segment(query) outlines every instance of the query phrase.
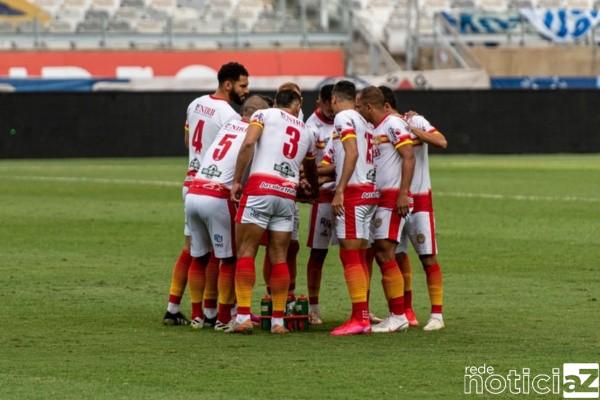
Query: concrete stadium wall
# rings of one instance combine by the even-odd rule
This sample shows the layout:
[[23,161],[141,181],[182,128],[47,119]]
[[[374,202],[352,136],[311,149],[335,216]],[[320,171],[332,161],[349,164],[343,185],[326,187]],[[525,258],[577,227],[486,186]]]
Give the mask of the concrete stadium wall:
[[501,47],[497,48],[489,47],[471,47],[471,52],[490,76],[520,76],[524,75],[535,76],[593,76],[600,75],[600,53],[595,47],[583,46],[550,46],[548,47]]
[[[123,156],[174,156],[187,154],[183,142],[183,128],[187,106],[199,93],[141,93],[122,92],[114,93],[0,93],[0,158],[118,157]],[[447,153],[471,153],[494,154],[521,153],[557,153],[600,152],[600,134],[596,131],[600,125],[600,91],[571,90],[567,91],[402,91],[397,96],[401,110],[413,109],[423,114],[448,137],[449,145]],[[306,92],[304,113],[309,116],[316,97],[315,92]]]

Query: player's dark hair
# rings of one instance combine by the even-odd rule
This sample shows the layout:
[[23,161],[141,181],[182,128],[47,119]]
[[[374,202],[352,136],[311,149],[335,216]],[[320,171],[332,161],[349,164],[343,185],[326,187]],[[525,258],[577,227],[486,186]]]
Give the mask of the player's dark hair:
[[278,91],[287,90],[293,90],[299,92],[297,93],[301,93],[301,90],[298,84],[290,81],[291,82],[287,82],[279,86]]
[[332,95],[332,93],[334,86],[333,84],[328,84],[321,87],[319,94],[320,99],[324,102],[328,102],[331,101]]
[[354,83],[346,80],[343,80],[336,83],[332,90],[332,95],[334,95],[341,100],[351,101],[355,101],[356,95],[356,87]]
[[392,89],[387,86],[383,85],[382,85],[378,87],[379,89],[383,94],[386,103],[387,103],[395,110],[397,110],[397,106],[396,99],[395,95]]
[[369,86],[360,91],[360,100],[361,104],[369,104],[372,106],[379,108],[383,108],[385,103],[384,96],[380,89],[374,86]]
[[295,90],[282,90],[277,92],[275,99],[275,103],[278,108],[286,108],[290,107],[293,103],[297,101],[297,102],[301,103],[301,98]]
[[262,95],[257,95],[259,96],[266,102],[270,109],[271,108],[274,106],[274,101],[270,96]]
[[218,81],[220,86],[227,81],[231,81],[235,82],[239,80],[241,76],[249,76],[247,69],[243,65],[236,62],[229,62],[229,63],[222,65],[218,72]]

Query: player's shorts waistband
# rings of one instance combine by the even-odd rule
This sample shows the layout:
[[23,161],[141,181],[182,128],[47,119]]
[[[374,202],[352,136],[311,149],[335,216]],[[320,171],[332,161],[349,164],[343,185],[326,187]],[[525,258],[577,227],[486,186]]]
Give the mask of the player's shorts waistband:
[[429,192],[425,193],[412,194],[414,201],[414,207],[413,212],[433,212],[433,207],[432,194],[430,190]]
[[344,203],[355,205],[366,205],[370,204],[377,205],[380,195],[380,193],[376,190],[376,186],[373,184],[354,184],[347,186],[344,192]]
[[[380,207],[389,208],[396,208],[397,201],[400,190],[396,188],[385,188],[380,190],[380,195],[379,200],[377,205]],[[409,202],[413,203],[415,197],[409,192]],[[411,209],[412,205],[411,203]]]
[[251,196],[271,195],[294,200],[296,199],[297,185],[295,182],[284,179],[278,177],[265,174],[254,174],[249,177],[244,189],[244,194]]
[[184,180],[183,186],[186,187],[190,187],[198,171],[191,169],[187,171],[186,176]]
[[220,198],[228,199],[230,196],[230,190],[224,185],[219,183],[206,180],[196,179],[192,182],[188,194],[205,195]]

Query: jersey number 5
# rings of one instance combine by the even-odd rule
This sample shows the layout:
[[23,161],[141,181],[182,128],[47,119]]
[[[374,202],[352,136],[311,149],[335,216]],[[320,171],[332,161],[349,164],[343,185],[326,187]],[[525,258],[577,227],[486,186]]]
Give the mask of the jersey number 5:
[[203,120],[199,120],[194,131],[194,133],[192,141],[192,145],[194,149],[196,152],[200,152],[202,148],[202,134],[205,122]]
[[223,147],[216,147],[213,154],[213,158],[215,161],[219,161],[223,159],[231,147],[233,141],[237,136],[233,134],[225,134],[221,140],[219,141],[218,145]]
[[284,143],[283,148],[283,153],[285,157],[289,159],[293,159],[296,155],[298,151],[298,144],[300,137],[300,131],[292,126],[287,126],[285,133],[290,136],[289,142]]

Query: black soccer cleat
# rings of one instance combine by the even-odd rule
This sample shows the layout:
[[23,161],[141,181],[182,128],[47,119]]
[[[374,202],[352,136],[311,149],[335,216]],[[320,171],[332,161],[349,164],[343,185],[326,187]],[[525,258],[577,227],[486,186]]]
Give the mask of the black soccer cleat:
[[190,321],[180,312],[174,314],[169,312],[167,310],[163,318],[163,324],[165,325],[172,326],[185,325],[189,325]]
[[213,328],[215,327],[217,321],[217,317],[216,316],[213,318],[209,318],[205,317],[204,320],[204,327]]

